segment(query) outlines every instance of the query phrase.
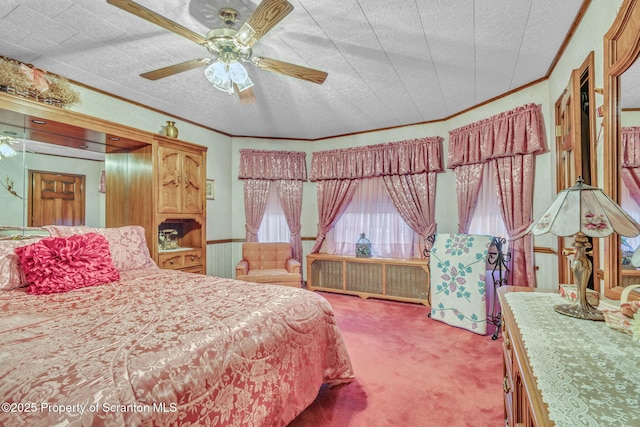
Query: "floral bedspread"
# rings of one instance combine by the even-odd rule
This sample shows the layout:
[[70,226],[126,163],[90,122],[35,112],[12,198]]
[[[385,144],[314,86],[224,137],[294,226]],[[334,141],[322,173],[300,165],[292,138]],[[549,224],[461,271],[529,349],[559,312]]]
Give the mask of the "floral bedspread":
[[0,425],[27,426],[81,425],[85,426],[186,425],[250,426],[285,426],[313,401],[323,383],[336,384],[352,381],[353,373],[349,357],[330,306],[324,298],[307,290],[243,282],[166,270],[149,269],[122,273],[120,282],[48,295],[29,295],[24,288],[0,293],[0,395],[3,403],[0,415]]

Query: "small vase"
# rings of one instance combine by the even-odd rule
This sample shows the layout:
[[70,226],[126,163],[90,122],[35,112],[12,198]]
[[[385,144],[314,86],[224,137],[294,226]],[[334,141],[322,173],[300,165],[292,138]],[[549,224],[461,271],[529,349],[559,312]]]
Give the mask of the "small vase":
[[178,129],[175,125],[175,121],[169,121],[165,122],[167,123],[165,127],[164,128],[164,135],[168,137],[175,138],[179,137],[178,136]]

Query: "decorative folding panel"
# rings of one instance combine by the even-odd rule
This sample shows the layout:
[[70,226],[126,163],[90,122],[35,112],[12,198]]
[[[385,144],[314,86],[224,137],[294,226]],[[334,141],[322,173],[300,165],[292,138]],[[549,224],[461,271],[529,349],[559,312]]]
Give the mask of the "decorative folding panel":
[[487,325],[486,288],[486,265],[487,255],[493,238],[489,236],[461,234],[437,234],[431,253],[430,269],[431,287],[431,318],[479,334],[486,335]]

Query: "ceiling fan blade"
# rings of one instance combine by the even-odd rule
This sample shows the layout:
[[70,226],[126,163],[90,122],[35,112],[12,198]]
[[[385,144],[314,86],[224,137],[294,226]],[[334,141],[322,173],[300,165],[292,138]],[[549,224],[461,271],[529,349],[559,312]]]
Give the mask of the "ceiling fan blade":
[[254,104],[256,103],[256,99],[253,91],[250,87],[242,91],[239,91],[238,87],[234,83],[234,88],[237,93],[241,103],[244,104]]
[[206,45],[209,41],[204,37],[175,22],[170,20],[143,6],[131,0],[108,0],[106,2],[123,10],[139,17],[168,30],[186,38],[200,45]]
[[269,31],[293,10],[293,6],[286,0],[263,0],[252,14],[241,27],[235,36],[235,40],[244,46],[251,47],[262,37]]
[[141,74],[139,75],[142,77],[151,80],[156,80],[160,79],[176,74],[187,71],[210,64],[211,60],[210,59],[200,58],[169,66],[158,69]]
[[255,57],[252,61],[253,65],[258,68],[286,75],[292,77],[312,82],[318,84],[322,84],[326,79],[328,75],[326,72],[301,66],[273,59],[261,57]]

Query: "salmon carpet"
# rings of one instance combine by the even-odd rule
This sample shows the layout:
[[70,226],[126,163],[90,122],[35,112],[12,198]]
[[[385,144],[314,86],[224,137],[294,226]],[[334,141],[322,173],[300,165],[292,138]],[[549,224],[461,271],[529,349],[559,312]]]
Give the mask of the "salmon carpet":
[[356,380],[350,384],[331,389],[323,388],[313,404],[300,414],[288,427],[325,426],[383,427],[388,426],[415,427],[455,427],[459,426],[488,427],[504,426],[502,379],[502,337],[495,341],[489,335],[483,336],[447,325],[427,317],[429,309],[422,305],[356,297],[322,292],[333,307],[353,364]]

